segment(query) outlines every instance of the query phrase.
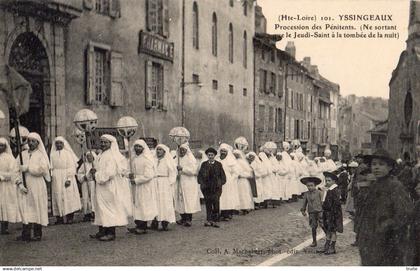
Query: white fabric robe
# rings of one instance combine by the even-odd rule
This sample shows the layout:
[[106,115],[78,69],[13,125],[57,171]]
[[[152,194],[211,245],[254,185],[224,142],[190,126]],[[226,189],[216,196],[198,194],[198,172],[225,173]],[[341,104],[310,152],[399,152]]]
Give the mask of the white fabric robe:
[[238,183],[238,171],[237,164],[236,160],[230,152],[227,157],[223,160],[219,159],[222,164],[226,177],[226,183],[222,187],[222,193],[220,199],[220,210],[239,210],[239,206],[240,204],[239,200]]
[[284,151],[280,154],[282,154],[282,160],[284,160],[284,162],[288,171],[287,177],[288,181],[287,182],[287,186],[288,194],[293,195],[298,195],[299,191],[299,186],[296,174],[296,169],[294,165],[293,161],[287,151]]
[[273,189],[273,196],[272,198],[276,200],[279,200],[284,197],[284,189],[282,186],[281,179],[279,173],[279,164],[277,159],[276,159],[273,155],[269,157],[269,159],[271,163],[273,171],[273,181],[272,185]]
[[120,173],[116,187],[117,189],[117,197],[121,200],[124,207],[125,213],[128,217],[132,217],[133,215],[133,195],[132,190],[129,179],[128,180],[129,168],[129,162],[128,158],[125,158],[121,160],[122,169],[121,167],[121,173]]
[[17,181],[19,173],[19,169],[15,159],[12,155],[6,152],[0,154],[0,207],[0,221],[5,221],[13,223],[21,222],[21,216],[19,212],[18,197],[18,192]]
[[176,181],[176,174],[167,163],[163,157],[162,159],[157,161],[156,170],[156,183],[158,199],[158,212],[157,221],[166,221],[170,223],[174,223],[176,221],[175,214],[173,195],[173,190],[172,185],[174,185]]
[[291,198],[293,196],[292,195],[289,190],[290,190],[288,186],[288,173],[287,167],[283,159],[279,161],[277,159],[277,172],[276,172],[278,177],[280,188],[280,196],[282,200],[287,200]]
[[260,162],[258,156],[255,156],[255,160],[251,163],[251,167],[253,170],[255,176],[257,192],[257,197],[254,198],[254,202],[257,203],[261,203],[264,201],[263,196],[264,191],[263,182],[263,178],[268,175],[268,173],[262,165],[261,160]]
[[[95,195],[96,185],[94,181],[89,174],[88,174],[92,167],[92,164],[86,161],[81,166],[78,171],[78,180],[81,184],[82,198],[82,209],[84,214],[89,214],[93,212],[95,212]],[[84,176],[86,176],[88,180],[84,182]],[[86,168],[86,173],[85,170],[85,166]]]
[[[75,177],[76,171],[76,165],[69,152],[65,149],[52,152],[50,157],[52,173],[52,177],[53,177],[51,186],[52,194],[52,207],[53,215],[62,217],[75,212],[81,209],[81,202],[78,188]],[[65,183],[69,179],[71,183],[70,186],[66,188]]]
[[275,178],[273,169],[271,161],[267,158],[263,160],[265,153],[260,153],[259,156],[261,159],[261,164],[264,168],[266,172],[265,176],[263,178],[263,200],[270,200],[275,198],[275,194],[276,192],[273,187],[274,182],[274,178]]
[[326,165],[326,171],[331,172],[335,171],[336,169],[337,171],[337,167],[336,165],[332,159],[327,159],[326,157],[326,163],[325,161]]
[[126,180],[121,180],[121,176],[118,172],[116,162],[113,156],[113,152],[109,149],[98,156],[95,178],[96,182],[95,220],[94,225],[106,227],[123,226],[128,224],[127,214],[122,200],[118,195],[117,190],[118,182],[122,182]]
[[244,210],[249,210],[254,209],[254,204],[251,186],[249,181],[248,178],[252,178],[253,174],[252,169],[249,164],[245,159],[241,158],[237,159],[237,160],[239,172],[238,180],[238,184],[239,202],[240,202],[239,209]]
[[180,157],[179,161],[180,165],[183,169],[180,175],[176,185],[176,199],[175,203],[176,211],[181,214],[192,214],[201,211],[200,200],[199,195],[200,188],[197,179],[197,163],[190,159],[189,160],[186,154],[184,157]]
[[[19,207],[21,214],[23,223],[26,224],[32,223],[39,224],[43,226],[48,226],[48,198],[47,189],[44,176],[49,174],[49,161],[46,161],[43,153],[38,149],[30,153],[26,151],[22,152],[23,162],[24,165],[28,165],[28,170],[25,174],[26,182],[26,186],[28,190],[28,194],[18,193],[19,203]],[[17,159],[17,160],[20,165],[19,158]]]
[[134,180],[136,184],[135,183],[134,190],[135,202],[133,210],[133,216],[135,220],[145,221],[149,221],[154,219],[158,214],[158,205],[157,192],[156,190],[157,186],[155,177],[155,173],[154,162],[146,158],[142,155],[138,156],[132,156],[132,167],[135,178]]

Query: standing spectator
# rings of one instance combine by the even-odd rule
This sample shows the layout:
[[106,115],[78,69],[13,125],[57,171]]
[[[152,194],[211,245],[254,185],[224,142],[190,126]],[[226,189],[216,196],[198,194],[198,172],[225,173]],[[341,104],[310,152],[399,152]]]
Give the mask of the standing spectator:
[[374,154],[365,156],[365,160],[369,165],[376,180],[371,183],[369,190],[369,194],[364,205],[365,207],[360,215],[360,224],[358,240],[362,265],[367,266],[376,266],[380,265],[389,266],[398,266],[410,264],[407,261],[408,246],[409,242],[408,237],[408,231],[413,209],[413,204],[403,186],[391,173],[395,165],[395,160],[391,158],[388,152],[384,150],[377,150]]
[[218,152],[213,148],[208,148],[205,152],[208,158],[208,160],[202,163],[198,175],[198,182],[204,197],[206,208],[207,217],[207,221],[203,226],[211,226],[219,229],[217,222],[219,220],[220,204],[220,197],[222,193],[222,187],[226,182],[226,176],[222,164],[214,159]]

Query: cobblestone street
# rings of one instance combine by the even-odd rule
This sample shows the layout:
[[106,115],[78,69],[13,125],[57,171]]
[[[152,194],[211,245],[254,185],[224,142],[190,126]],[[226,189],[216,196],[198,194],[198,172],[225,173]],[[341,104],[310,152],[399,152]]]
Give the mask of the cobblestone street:
[[[229,222],[220,223],[221,229],[203,227],[204,217],[203,211],[194,216],[192,228],[187,228],[171,224],[169,232],[150,232],[146,235],[138,236],[128,234],[125,228],[118,228],[116,241],[105,243],[90,239],[88,235],[97,231],[96,227],[88,223],[79,223],[71,225],[50,226],[44,229],[43,242],[20,243],[14,240],[21,225],[11,225],[11,235],[0,237],[1,254],[0,265],[121,265],[125,266],[132,265],[212,265],[216,266],[249,265],[257,265],[269,258],[291,249],[306,240],[310,234],[307,218],[303,217],[299,211],[301,201],[297,203],[286,203],[275,209],[270,208],[252,212],[246,216],[235,216],[233,220]],[[358,264],[357,257],[357,249],[350,246],[353,237],[350,225],[345,228],[345,234],[339,236],[338,254],[333,256],[320,256],[310,253],[308,258],[299,253],[288,258],[277,264],[282,265],[347,265]]]

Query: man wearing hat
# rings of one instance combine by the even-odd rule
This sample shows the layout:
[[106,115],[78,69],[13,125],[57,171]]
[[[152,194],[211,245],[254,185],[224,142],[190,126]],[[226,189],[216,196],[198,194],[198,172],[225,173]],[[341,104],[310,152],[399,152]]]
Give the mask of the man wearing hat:
[[411,262],[407,261],[410,243],[408,239],[408,230],[413,209],[413,204],[409,197],[408,193],[400,182],[391,174],[396,162],[386,150],[377,150],[374,154],[365,156],[365,160],[370,167],[375,179],[370,185],[369,190],[363,210],[360,215],[359,235],[358,241],[362,265],[368,266],[375,265],[394,266],[411,265]]
[[220,206],[220,198],[222,191],[222,187],[226,182],[226,176],[222,164],[214,159],[218,152],[213,148],[209,147],[205,152],[209,160],[202,163],[197,177],[198,183],[200,184],[200,188],[204,197],[206,208],[207,218],[207,222],[203,225],[218,228],[217,222],[219,218]]
[[335,246],[337,238],[337,232],[342,233],[343,231],[343,218],[340,200],[340,192],[339,188],[337,184],[339,178],[334,173],[328,172],[324,172],[323,174],[325,177],[327,190],[324,194],[324,198],[322,206],[323,214],[323,223],[324,229],[326,233],[326,242],[323,250],[317,251],[327,255],[336,253]]
[[312,234],[313,242],[310,247],[317,247],[317,239],[316,237],[318,225],[322,227],[322,198],[321,191],[315,188],[321,183],[321,179],[317,177],[304,177],[299,181],[303,184],[308,188],[308,191],[304,193],[303,198],[303,205],[301,209],[302,214],[306,217],[306,210],[308,211],[309,217],[309,224],[312,230]]

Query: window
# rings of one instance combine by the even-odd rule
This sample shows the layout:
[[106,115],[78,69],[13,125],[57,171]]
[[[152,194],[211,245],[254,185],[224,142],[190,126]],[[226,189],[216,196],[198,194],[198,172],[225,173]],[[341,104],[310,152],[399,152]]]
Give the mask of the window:
[[212,54],[215,56],[217,56],[217,17],[215,13],[213,13],[212,24]]
[[245,88],[243,88],[243,96],[247,96],[247,89]]
[[110,0],[96,0],[95,3],[95,9],[97,13],[106,14],[110,13],[109,12],[110,2]]
[[244,16],[247,16],[248,10],[248,5],[247,1],[244,1],[243,4],[243,10]]
[[86,53],[86,104],[91,105],[106,104],[112,106],[123,106],[123,68],[123,57],[121,53],[112,51],[110,46],[93,42],[89,42]]
[[247,33],[248,32],[244,31],[243,40],[243,65],[246,69],[247,67]]
[[275,53],[276,53],[275,49],[272,49],[271,51],[271,55],[270,59],[271,57],[271,62],[275,62]]
[[264,62],[265,60],[265,51],[263,48],[261,51],[261,57]]
[[234,93],[234,89],[233,85],[229,85],[229,93],[232,94]]
[[281,133],[282,129],[282,119],[283,115],[282,114],[282,110],[281,108],[277,108],[276,111],[276,127],[275,132],[277,133]]
[[294,130],[294,137],[295,139],[299,139],[300,135],[300,122],[297,118],[295,121]]
[[313,110],[313,97],[311,94],[310,99],[310,111],[312,114]]
[[290,137],[289,130],[290,132],[290,125],[289,118],[286,114],[285,120],[286,122],[285,135],[288,140]]
[[198,49],[199,49],[199,21],[198,6],[196,2],[194,2],[193,5],[193,18],[192,16],[193,24],[193,28],[192,26],[193,34],[193,48]]
[[231,23],[229,25],[229,60],[232,64],[233,62],[234,47],[233,36],[233,27]]
[[165,37],[169,37],[169,17],[168,0],[146,0],[146,8],[147,12],[146,16],[147,24],[147,29],[152,32],[161,35]]
[[293,110],[294,108],[294,94],[292,90],[290,93],[291,100],[290,102],[290,106]]
[[263,105],[259,105],[258,110],[258,117],[259,129],[260,131],[264,131],[265,129],[265,106]]
[[274,130],[274,109],[273,107],[269,107],[268,125],[268,132],[273,132]]
[[218,81],[217,80],[213,80],[212,82],[212,86],[213,90],[217,90],[218,88]]
[[199,75],[195,74],[193,74],[192,77],[192,82],[196,85],[200,83],[199,79]]
[[107,67],[106,58],[106,51],[95,47],[94,52],[94,58],[95,62],[94,63],[95,66],[94,75],[95,103],[96,102],[100,104],[106,104],[108,101],[108,90],[109,72]]
[[232,7],[234,6],[234,0],[229,0],[229,4],[231,8]]
[[278,75],[277,87],[278,89],[277,91],[278,97],[283,97],[283,77],[282,75]]
[[311,137],[311,123],[309,120],[307,123],[307,138],[310,139]]
[[260,93],[264,93],[265,92],[266,94],[267,90],[267,71],[266,71],[262,69],[260,71]]
[[146,61],[146,109],[152,109],[167,110],[167,91],[164,87],[166,86],[165,81],[166,79],[164,75],[165,71],[165,67],[161,64],[150,61]]
[[304,139],[305,135],[305,131],[304,120],[300,120],[300,127],[299,125],[300,129],[300,137],[298,138],[303,139]]
[[270,89],[270,92],[273,94],[277,93],[276,92],[276,74],[272,72],[271,73]]

